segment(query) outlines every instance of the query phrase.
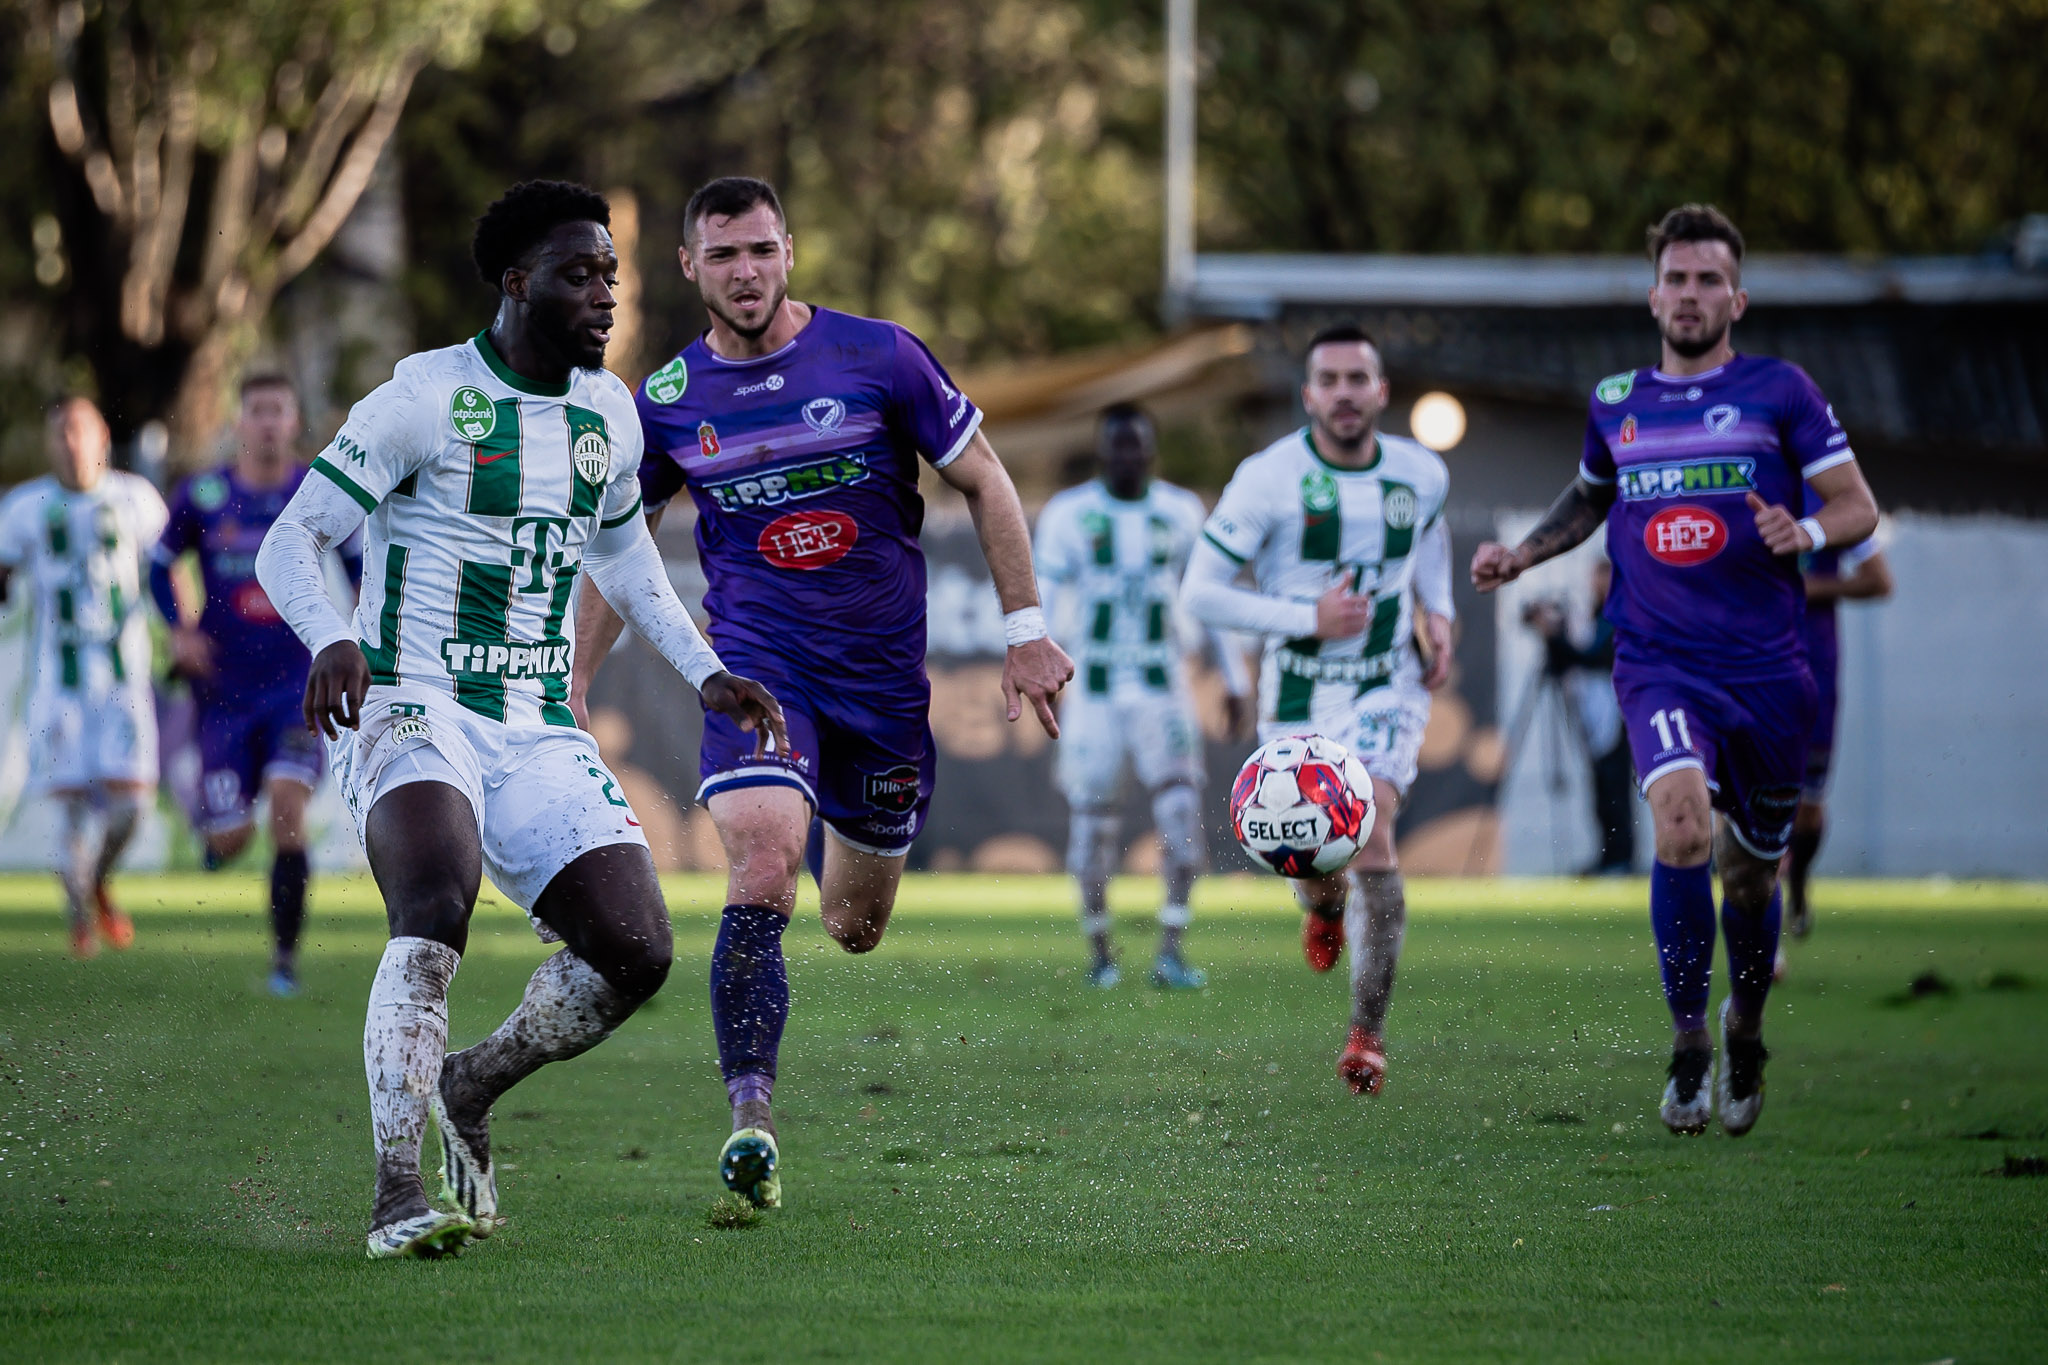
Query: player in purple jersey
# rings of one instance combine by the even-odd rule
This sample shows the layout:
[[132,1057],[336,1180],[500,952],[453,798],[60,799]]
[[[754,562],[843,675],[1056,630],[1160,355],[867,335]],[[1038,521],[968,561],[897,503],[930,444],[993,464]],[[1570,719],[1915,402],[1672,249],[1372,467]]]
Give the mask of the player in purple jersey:
[[[254,835],[254,802],[259,793],[267,800],[273,849],[270,900],[274,945],[271,990],[282,996],[297,991],[296,951],[303,924],[308,874],[306,807],[326,765],[321,743],[305,727],[299,712],[311,657],[255,579],[255,557],[265,535],[306,474],[293,449],[301,424],[296,392],[281,375],[254,375],[243,382],[233,464],[186,480],[172,497],[169,525],[151,560],[151,592],[170,627],[175,668],[191,685],[196,703],[202,776],[195,820],[211,869],[240,854]],[[188,552],[197,557],[204,604],[196,613],[180,609],[170,569]]]
[[1842,549],[1830,546],[1803,557],[1807,609],[1804,637],[1818,696],[1818,709],[1807,752],[1803,789],[1785,862],[1787,912],[1786,929],[1797,940],[1811,933],[1813,918],[1808,896],[1808,874],[1825,832],[1825,804],[1835,736],[1838,693],[1838,649],[1836,607],[1841,600],[1879,601],[1889,597],[1894,587],[1889,565],[1878,543],[1881,536]]
[[[1833,410],[1803,371],[1783,361],[1737,354],[1729,333],[1748,305],[1740,280],[1743,239],[1726,217],[1710,206],[1685,205],[1650,229],[1650,307],[1663,336],[1660,366],[1611,376],[1594,389],[1580,474],[1518,547],[1484,543],[1471,564],[1474,586],[1486,593],[1584,540],[1603,523],[1614,577],[1604,611],[1616,631],[1615,685],[1657,840],[1649,900],[1675,1043],[1660,1115],[1673,1132],[1703,1133],[1717,1104],[1725,1130],[1736,1136],[1754,1126],[1763,1098],[1762,1012],[1771,981],[1780,921],[1777,869],[1790,838],[1816,702],[1802,637],[1805,600],[1797,556],[1870,536],[1877,510]],[[1721,1013],[1724,1059],[1709,1090],[1714,1046],[1706,1022],[1715,931],[1710,856],[1720,869],[1731,988]],[[1787,509],[1805,506],[1803,479],[1820,504],[1805,518]],[[1715,808],[1725,817],[1717,840],[1710,815]]]
[[[1044,634],[1026,520],[1012,483],[980,430],[981,413],[905,328],[788,299],[793,248],[779,200],[766,182],[738,177],[710,182],[687,205],[681,263],[710,312],[710,329],[644,382],[637,399],[646,441],[640,483],[650,528],[676,493],[691,495],[712,636],[723,657],[773,689],[788,721],[790,748],[764,756],[723,716],[706,716],[699,787],[730,862],[728,902],[712,957],[712,1013],[735,1129],[720,1157],[725,1183],[764,1204],[780,1200],[771,1094],[789,997],[781,945],[814,812],[829,832],[820,880],[825,928],[848,952],[867,953],[882,940],[909,848],[925,821],[935,764],[925,660],[926,573],[919,542],[921,461],[966,497],[1003,608],[1009,647],[1002,680],[1012,722],[1028,703],[1049,735],[1059,734],[1051,703],[1073,671],[1066,654]],[[574,708],[619,632],[619,618],[587,590],[578,606]]]

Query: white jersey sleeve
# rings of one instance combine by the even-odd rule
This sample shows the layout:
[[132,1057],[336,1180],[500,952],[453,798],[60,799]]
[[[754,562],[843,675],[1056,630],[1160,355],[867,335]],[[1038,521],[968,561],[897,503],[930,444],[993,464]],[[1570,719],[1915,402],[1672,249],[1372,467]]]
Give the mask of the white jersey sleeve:
[[1451,573],[1452,554],[1448,527],[1440,514],[1422,535],[1416,550],[1415,584],[1417,595],[1426,611],[1454,621],[1455,611]]
[[[403,479],[413,475],[434,452],[439,425],[427,407],[433,390],[420,382],[417,356],[398,364],[391,378],[358,401],[331,442],[312,463],[312,470],[333,482],[368,514],[387,498]],[[453,420],[460,422],[463,391],[459,390],[452,401]]]
[[15,487],[0,503],[0,567],[11,569],[18,568],[28,560],[36,543],[38,514],[41,503],[38,490],[43,486],[41,479]]
[[1272,527],[1272,505],[1263,488],[1262,471],[1255,470],[1256,461],[1246,461],[1233,476],[1204,524],[1203,538],[1235,563],[1242,565],[1255,559]]

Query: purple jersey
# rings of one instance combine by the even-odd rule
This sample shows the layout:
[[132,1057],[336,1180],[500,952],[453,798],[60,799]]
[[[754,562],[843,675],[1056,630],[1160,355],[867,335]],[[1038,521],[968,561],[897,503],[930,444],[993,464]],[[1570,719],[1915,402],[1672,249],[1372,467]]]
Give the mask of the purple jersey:
[[982,419],[918,339],[898,325],[818,308],[794,341],[771,355],[737,362],[719,357],[699,338],[643,384],[637,400],[646,443],[640,478],[644,505],[653,510],[687,486],[698,510],[696,541],[708,588],[705,599],[715,646],[743,658],[760,651],[799,660],[808,673],[922,684],[927,578],[918,536],[924,508],[917,486],[919,456],[941,468],[962,453]]
[[298,699],[303,692],[311,660],[305,647],[274,608],[255,576],[255,556],[267,532],[305,476],[305,468],[294,466],[283,484],[271,489],[252,489],[239,482],[231,469],[211,471],[185,480],[172,497],[168,527],[157,549],[157,560],[166,567],[187,551],[197,552],[206,600],[198,626],[213,642],[214,676],[193,682],[195,695],[202,707],[241,706],[279,697]]
[[1580,473],[1590,483],[1617,489],[1606,527],[1614,578],[1604,613],[1616,628],[1617,660],[1670,663],[1727,681],[1787,676],[1804,670],[1804,591],[1796,557],[1774,555],[1758,535],[1745,495],[1754,491],[1767,503],[1804,508],[1803,479],[1855,458],[1830,406],[1803,370],[1779,359],[1741,355],[1699,376],[1671,377],[1651,368],[1612,376],[1594,388]]

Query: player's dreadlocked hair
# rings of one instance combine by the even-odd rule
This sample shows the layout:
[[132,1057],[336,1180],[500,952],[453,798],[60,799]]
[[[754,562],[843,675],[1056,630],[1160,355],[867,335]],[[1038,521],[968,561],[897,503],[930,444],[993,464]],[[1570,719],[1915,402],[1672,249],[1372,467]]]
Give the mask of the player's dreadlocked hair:
[[687,202],[684,218],[685,244],[694,245],[698,235],[698,225],[704,217],[733,218],[763,204],[769,206],[786,231],[787,220],[775,189],[766,181],[751,177],[731,176],[712,180],[696,190]]
[[603,195],[585,186],[564,181],[536,180],[516,184],[489,206],[477,222],[471,252],[482,281],[495,290],[501,290],[504,272],[521,264],[548,234],[564,223],[593,222],[609,228],[610,207]]
[[1660,265],[1663,251],[1672,244],[1682,242],[1720,241],[1727,244],[1738,267],[1742,262],[1745,246],[1742,234],[1726,215],[1712,204],[1688,203],[1668,211],[1660,221],[1647,229],[1646,238],[1648,254],[1654,266]]

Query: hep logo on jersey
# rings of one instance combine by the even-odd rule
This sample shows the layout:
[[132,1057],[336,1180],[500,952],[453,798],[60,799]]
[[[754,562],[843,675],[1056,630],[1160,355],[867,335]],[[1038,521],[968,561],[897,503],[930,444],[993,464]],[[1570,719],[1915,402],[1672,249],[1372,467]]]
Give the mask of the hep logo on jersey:
[[822,511],[789,513],[769,523],[760,533],[757,548],[764,558],[778,568],[805,571],[821,569],[837,562],[849,552],[859,538],[859,527],[852,517],[837,511]]
[[1679,567],[1691,567],[1712,559],[1725,548],[1728,538],[1727,524],[1712,511],[1698,505],[1683,504],[1660,511],[1646,522],[1644,532],[1645,547],[1652,556],[1661,562]]

